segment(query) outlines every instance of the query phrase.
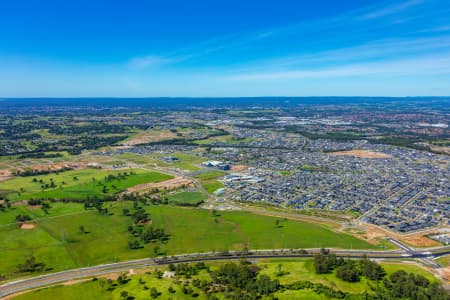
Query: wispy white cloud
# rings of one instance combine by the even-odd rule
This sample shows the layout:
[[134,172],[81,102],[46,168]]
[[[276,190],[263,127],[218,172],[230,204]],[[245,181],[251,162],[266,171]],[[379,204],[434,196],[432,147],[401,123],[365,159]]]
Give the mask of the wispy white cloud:
[[433,33],[446,32],[450,31],[450,25],[443,25],[445,26],[440,26],[436,27],[428,28],[420,30],[419,31],[419,32],[424,33]]
[[385,60],[377,62],[357,63],[340,66],[331,66],[323,68],[310,69],[304,68],[285,70],[259,70],[255,72],[248,70],[238,71],[233,74],[223,77],[229,80],[242,80],[253,81],[287,79],[298,79],[331,78],[342,77],[390,75],[403,76],[429,75],[450,74],[450,57],[446,56],[426,56],[422,57],[416,57],[412,59],[397,59]]
[[152,55],[146,55],[148,56],[136,57],[132,58],[128,61],[127,65],[132,69],[142,69],[156,67],[169,64],[175,63],[182,60],[182,58],[180,57],[168,57]]
[[384,7],[378,8],[372,11],[370,11],[359,16],[360,19],[365,20],[373,19],[382,17],[390,15],[401,12],[411,7],[416,6],[424,2],[422,1],[424,0],[412,0],[404,2],[392,4]]

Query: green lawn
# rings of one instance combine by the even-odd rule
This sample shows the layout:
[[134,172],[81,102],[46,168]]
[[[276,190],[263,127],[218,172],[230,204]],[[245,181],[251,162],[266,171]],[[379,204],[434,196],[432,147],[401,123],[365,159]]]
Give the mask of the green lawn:
[[[23,177],[17,177],[7,181],[0,183],[0,190],[13,191],[6,197],[13,201],[34,198],[43,198],[66,199],[76,200],[85,199],[89,196],[91,197],[95,196],[102,198],[123,191],[132,186],[144,183],[161,181],[173,178],[173,176],[157,172],[138,169],[114,171],[108,171],[96,169],[85,169],[81,170],[76,170],[68,171],[57,174],[50,174],[37,176]],[[115,179],[108,181],[104,180],[105,176],[112,175],[116,176],[120,173],[135,172],[123,179]],[[52,179],[54,183],[54,187],[42,188],[42,184],[50,184]],[[33,182],[34,177],[38,182]],[[106,190],[102,187],[106,185]],[[43,183],[39,182],[41,179]]]
[[202,180],[201,183],[204,189],[210,193],[214,193],[217,190],[224,187],[223,183],[220,182],[216,180]]
[[180,205],[192,206],[196,206],[202,203],[205,199],[205,195],[199,192],[180,192],[178,193],[169,195],[168,198],[169,202],[173,204]]
[[224,175],[228,174],[226,172],[218,170],[213,170],[215,171],[210,171],[204,172],[194,176],[196,178],[202,180],[209,180],[224,176]]
[[214,179],[224,176],[227,173],[219,170],[213,170],[215,171],[210,171],[204,172],[194,176],[195,178],[199,179],[199,180],[202,185],[204,189],[210,193],[214,193],[217,189],[223,188],[224,186],[222,183]]
[[[131,218],[122,214],[123,208],[133,209],[130,202],[108,202],[104,205],[113,215],[100,215],[97,211],[91,210],[85,211],[80,204],[53,203],[48,216],[39,209],[30,210],[24,206],[15,208],[6,212],[0,212],[0,251],[2,255],[0,262],[0,274],[12,276],[17,264],[23,262],[27,256],[33,255],[55,271],[81,266],[85,266],[152,256],[154,247],[158,245],[167,255],[215,250],[219,251],[231,249],[241,250],[245,247],[266,249],[271,248],[347,247],[360,248],[373,248],[373,246],[346,234],[336,233],[324,226],[291,220],[279,222],[281,227],[274,226],[276,218],[243,212],[220,212],[220,216],[213,216],[211,212],[201,209],[162,205],[145,207],[152,217],[152,226],[163,227],[171,237],[166,244],[151,243],[140,249],[130,250],[127,245],[129,238],[127,228],[132,222]],[[27,213],[37,222],[37,228],[30,230],[19,229],[16,225],[4,225],[13,222],[18,213]],[[82,233],[79,226],[83,226],[88,233]]]
[[450,255],[447,255],[443,256],[437,259],[437,262],[443,266],[446,267],[450,266]]

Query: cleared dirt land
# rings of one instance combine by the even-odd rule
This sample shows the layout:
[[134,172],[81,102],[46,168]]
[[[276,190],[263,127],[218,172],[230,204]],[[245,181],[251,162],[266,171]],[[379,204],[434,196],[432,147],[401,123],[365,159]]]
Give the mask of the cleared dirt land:
[[390,158],[391,156],[387,154],[379,152],[370,151],[366,150],[350,150],[348,151],[342,151],[330,152],[329,155],[336,156],[352,156],[362,158]]
[[438,246],[441,244],[436,241],[429,238],[425,235],[432,233],[436,230],[432,230],[418,233],[403,235],[388,231],[384,229],[377,226],[365,223],[362,223],[362,225],[367,231],[363,234],[353,234],[361,239],[368,240],[372,240],[389,237],[397,239],[410,245],[414,247],[429,247]]
[[145,131],[138,133],[132,137],[125,141],[123,143],[124,146],[132,146],[142,144],[170,139],[178,137],[176,135],[176,134],[168,130],[147,130],[149,131]]

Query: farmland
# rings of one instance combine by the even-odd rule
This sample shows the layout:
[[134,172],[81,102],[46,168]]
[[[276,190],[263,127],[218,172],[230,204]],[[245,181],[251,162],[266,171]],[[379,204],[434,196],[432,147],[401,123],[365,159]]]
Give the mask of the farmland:
[[[85,210],[82,204],[70,203],[53,203],[48,215],[37,209],[21,206],[13,207],[5,212],[0,212],[0,234],[2,259],[0,261],[0,275],[15,276],[16,265],[32,255],[39,261],[43,261],[53,271],[76,267],[154,256],[156,247],[159,254],[173,254],[208,251],[241,250],[245,247],[252,248],[283,248],[330,247],[347,248],[350,244],[354,248],[373,248],[373,246],[346,234],[338,234],[324,226],[290,220],[281,220],[277,223],[277,218],[257,215],[246,212],[225,212],[215,213],[205,210],[167,205],[151,205],[143,207],[149,213],[154,227],[163,228],[170,236],[168,241],[145,244],[142,248],[130,250],[127,244],[129,237],[127,227],[132,224],[131,218],[122,214],[123,209],[132,209],[132,203],[127,201],[120,202],[108,202],[104,205],[109,209],[109,215],[102,215],[91,209]],[[26,214],[31,216],[37,226],[30,230],[19,229],[14,222],[17,214]]]

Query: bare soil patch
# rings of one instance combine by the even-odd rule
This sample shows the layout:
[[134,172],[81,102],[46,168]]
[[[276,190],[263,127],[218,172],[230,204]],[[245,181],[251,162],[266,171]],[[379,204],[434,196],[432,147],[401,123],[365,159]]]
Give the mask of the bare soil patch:
[[10,170],[4,169],[5,170],[0,170],[0,182],[4,181],[12,177],[12,172]]
[[402,237],[401,240],[413,246],[420,247],[427,247],[438,246],[441,244],[425,236],[421,235],[412,235],[414,236],[410,236]]
[[240,172],[244,171],[248,169],[248,166],[244,165],[234,165],[231,167],[231,171],[236,172]]
[[20,225],[20,229],[26,230],[30,230],[35,228],[36,226],[36,224],[32,223],[23,223]]
[[423,231],[419,233],[405,234],[401,234],[395,233],[374,225],[360,222],[362,223],[359,224],[367,230],[364,234],[352,234],[355,236],[363,239],[367,241],[375,240],[381,238],[391,237],[399,240],[414,247],[427,247],[440,246],[440,243],[425,236],[436,231],[435,229],[431,229],[427,231]]
[[42,208],[42,205],[30,205],[26,207],[30,210],[36,210]]
[[86,163],[55,163],[53,164],[43,164],[33,165],[29,167],[25,168],[17,168],[16,171],[18,171],[22,172],[26,170],[33,170],[37,172],[48,171],[56,172],[57,171],[63,170],[68,168],[73,169],[78,169],[86,167]]
[[122,143],[126,146],[133,146],[141,144],[144,144],[152,142],[165,140],[175,138],[177,137],[176,134],[170,131],[169,131],[148,130],[150,131],[147,131],[141,132],[132,137],[128,140],[127,140]]
[[352,156],[362,158],[390,158],[391,156],[387,154],[379,152],[370,151],[366,150],[350,150],[348,151],[342,151],[330,152],[329,155],[336,156]]
[[190,180],[185,178],[180,177],[176,177],[171,179],[160,182],[146,183],[137,185],[127,189],[128,194],[129,193],[148,190],[155,188],[168,190],[177,188],[183,186],[192,186],[194,182]]

